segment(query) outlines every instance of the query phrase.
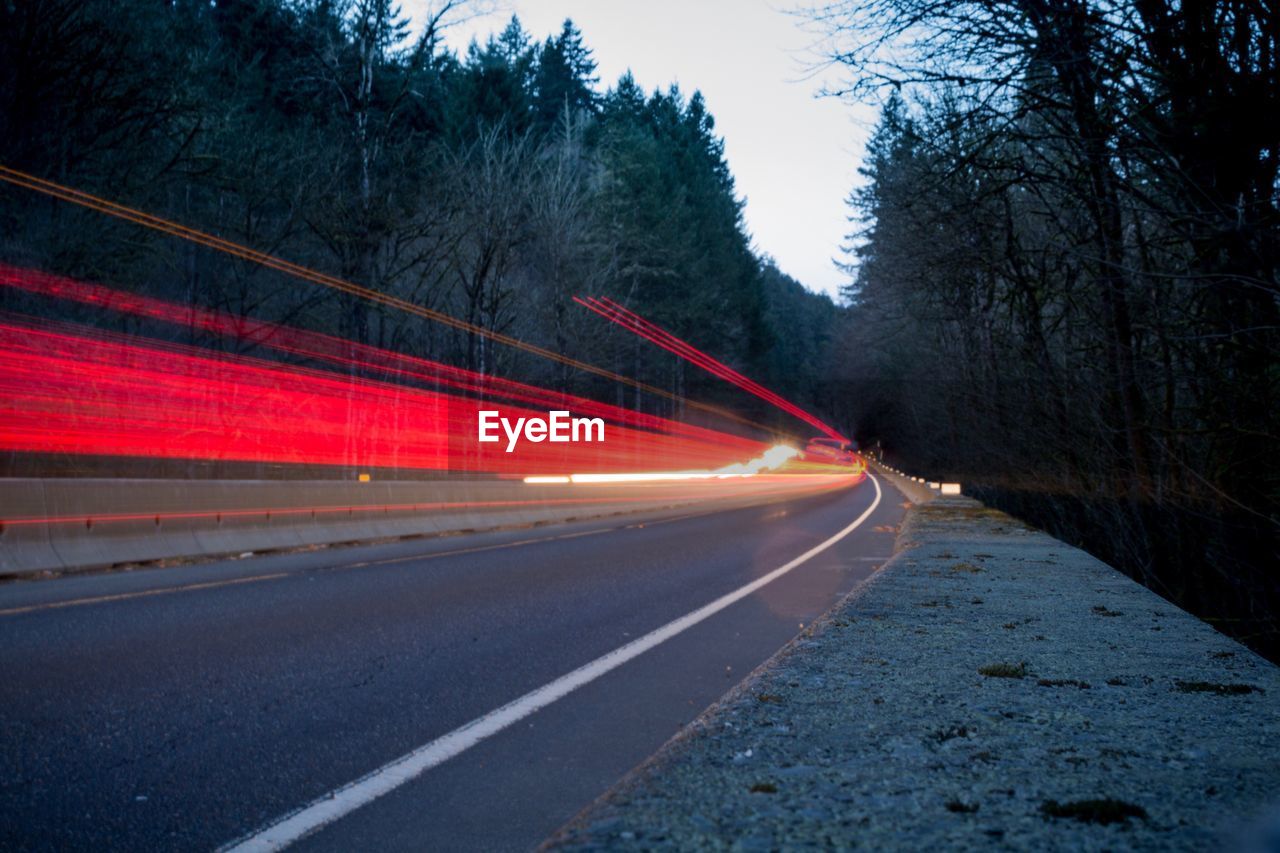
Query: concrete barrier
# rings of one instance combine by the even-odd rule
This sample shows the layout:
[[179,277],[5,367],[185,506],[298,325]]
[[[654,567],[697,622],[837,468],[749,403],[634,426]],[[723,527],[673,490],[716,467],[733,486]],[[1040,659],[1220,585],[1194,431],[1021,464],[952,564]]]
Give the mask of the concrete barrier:
[[712,502],[725,508],[832,489],[840,478],[820,475],[780,474],[721,480],[634,483],[533,485],[511,480],[357,482],[353,481],[255,481],[104,479],[0,479],[0,575],[97,567],[173,558],[280,549],[341,542],[535,525],[628,512],[647,511]]

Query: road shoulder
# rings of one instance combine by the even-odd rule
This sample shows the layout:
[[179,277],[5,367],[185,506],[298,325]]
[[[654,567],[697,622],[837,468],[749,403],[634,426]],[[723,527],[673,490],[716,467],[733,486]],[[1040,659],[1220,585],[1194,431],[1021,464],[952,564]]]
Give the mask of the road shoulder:
[[966,498],[942,498],[912,509],[900,535],[900,551],[887,567],[546,843],[552,849],[772,848],[801,846],[958,847],[1202,849],[1224,844],[1265,847],[1259,834],[1280,812],[1280,669],[1087,554]]

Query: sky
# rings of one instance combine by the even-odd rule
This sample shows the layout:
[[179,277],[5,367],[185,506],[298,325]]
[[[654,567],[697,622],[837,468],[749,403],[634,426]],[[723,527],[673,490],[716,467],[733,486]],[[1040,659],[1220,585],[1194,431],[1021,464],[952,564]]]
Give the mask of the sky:
[[[503,28],[513,12],[537,41],[558,32],[565,17],[573,19],[593,53],[602,91],[612,85],[629,68],[646,92],[676,82],[687,96],[700,89],[725,141],[725,152],[740,197],[746,198],[745,218],[756,252],[773,257],[779,268],[809,288],[835,296],[848,277],[833,266],[850,228],[845,200],[857,179],[857,168],[875,111],[816,96],[823,78],[806,76],[815,56],[808,50],[814,39],[788,11],[796,0],[507,0],[495,14],[454,25],[445,33],[448,45],[462,53],[473,36],[482,39]],[[405,15],[420,18],[430,0],[401,0]]]

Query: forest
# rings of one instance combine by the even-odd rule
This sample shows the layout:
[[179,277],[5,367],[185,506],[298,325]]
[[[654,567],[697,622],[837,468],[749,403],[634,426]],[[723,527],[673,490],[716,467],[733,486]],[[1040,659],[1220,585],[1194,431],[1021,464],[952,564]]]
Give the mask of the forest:
[[847,390],[861,434],[881,437],[902,466],[971,484],[969,491],[1087,549],[1274,659],[1280,652],[1280,440],[1280,214],[1280,11],[1273,3],[1108,0],[872,0],[823,6],[812,12],[830,61],[845,72],[845,97],[879,96],[884,107],[863,167],[868,182],[849,198],[858,229],[851,237],[850,317],[840,340]]
[[[442,0],[413,28],[391,0],[33,0],[0,4],[0,143],[3,165],[124,203],[662,388],[673,397],[647,395],[509,348],[9,186],[0,187],[0,254],[5,260],[223,312],[340,334],[349,339],[682,418],[678,398],[717,403],[794,433],[798,424],[588,314],[571,297],[606,295],[640,312],[920,475],[963,481],[966,491],[1088,550],[1262,652],[1280,657],[1280,362],[1280,8],[1252,0],[840,0],[796,13],[817,39],[818,62],[837,74],[828,95],[878,103],[881,115],[849,199],[848,285],[839,306],[788,277],[752,241],[709,105],[698,93],[598,79],[588,37],[568,21],[552,35],[527,33],[515,16],[461,53],[447,48],[443,33],[476,4]],[[40,310],[5,292],[0,308]],[[252,339],[206,343],[253,351]]]
[[[807,427],[574,305],[575,295],[609,295],[805,407],[828,409],[823,373],[839,310],[830,298],[809,292],[754,248],[710,108],[699,93],[671,87],[645,92],[630,75],[602,84],[586,39],[571,21],[543,39],[527,32],[515,16],[459,54],[442,40],[447,28],[489,8],[478,2],[443,0],[412,24],[391,0],[126,0],[35,0],[0,6],[0,130],[5,166],[103,197],[635,379],[679,397],[720,403],[768,426],[804,437]],[[309,285],[255,265],[8,186],[0,190],[0,239],[5,260],[226,313],[339,334],[349,340],[670,415],[697,417],[669,397],[648,394],[366,300]],[[255,340],[205,341],[251,353]],[[5,293],[9,310],[43,310]]]

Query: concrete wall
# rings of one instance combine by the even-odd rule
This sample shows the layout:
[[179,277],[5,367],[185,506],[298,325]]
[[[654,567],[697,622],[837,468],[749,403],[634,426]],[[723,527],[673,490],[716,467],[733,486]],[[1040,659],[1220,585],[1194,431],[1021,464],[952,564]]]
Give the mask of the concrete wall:
[[0,479],[0,574],[72,569],[160,559],[297,547],[318,544],[529,525],[711,502],[732,506],[831,488],[831,477],[788,475],[729,480],[585,485],[531,485],[516,481],[359,482],[309,481],[202,481],[119,479]]

